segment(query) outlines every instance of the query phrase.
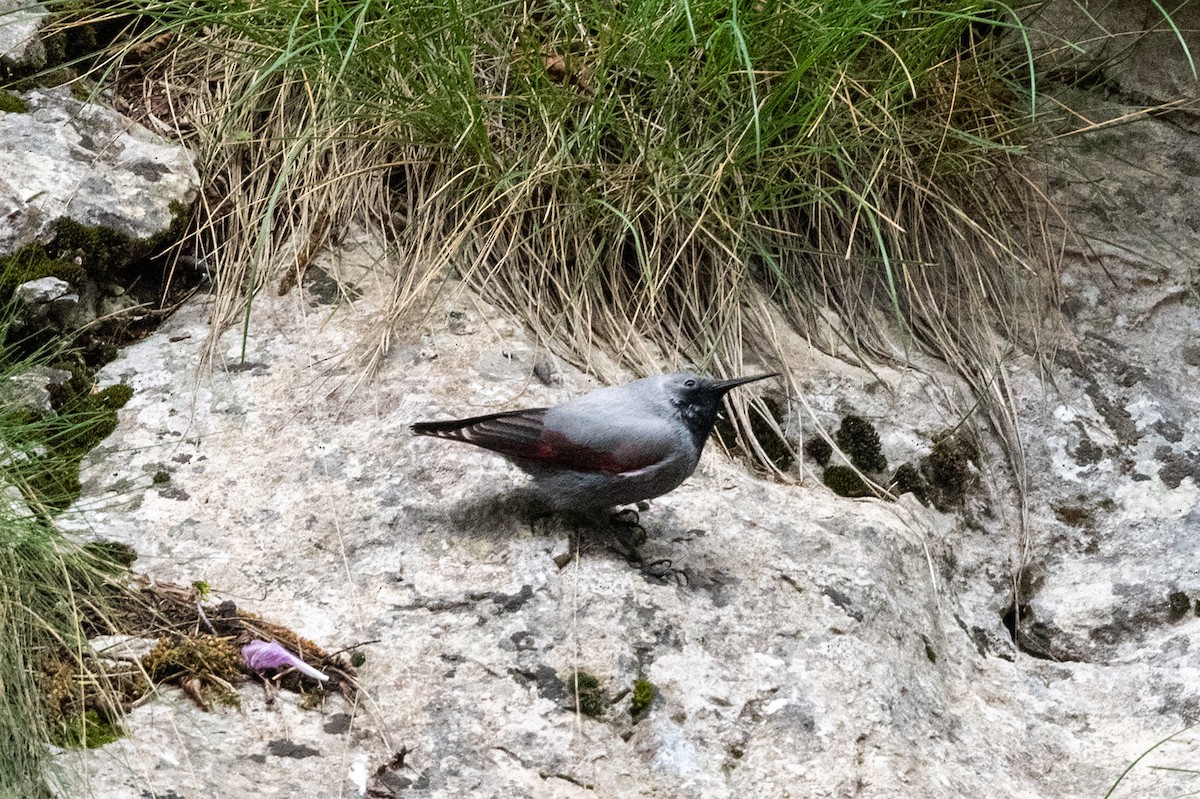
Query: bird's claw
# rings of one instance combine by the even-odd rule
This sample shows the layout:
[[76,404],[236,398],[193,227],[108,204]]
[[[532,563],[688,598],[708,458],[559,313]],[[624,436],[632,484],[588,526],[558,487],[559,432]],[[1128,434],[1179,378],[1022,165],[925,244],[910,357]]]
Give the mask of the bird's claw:
[[611,515],[610,519],[615,525],[635,527],[640,525],[640,517],[638,511],[631,508],[626,508],[615,512]]
[[648,535],[644,527],[640,525],[639,516],[637,512],[631,509],[625,509],[612,515],[611,520],[616,528],[614,532],[617,539],[622,545],[634,551],[648,541]]
[[671,560],[664,558],[640,565],[641,571],[646,576],[662,582],[674,581],[678,585],[685,587],[689,584],[686,572],[681,569],[674,568]]

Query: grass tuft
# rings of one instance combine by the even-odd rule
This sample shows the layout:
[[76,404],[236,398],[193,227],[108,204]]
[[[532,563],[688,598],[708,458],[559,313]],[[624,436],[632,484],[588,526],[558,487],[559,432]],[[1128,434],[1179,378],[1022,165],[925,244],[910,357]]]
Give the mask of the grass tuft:
[[[878,0],[824,4],[798,0],[632,0],[620,3],[500,0],[368,2],[115,0],[93,14],[104,21],[134,20],[94,66],[97,76],[109,76],[120,106],[157,128],[175,129],[198,150],[208,184],[194,244],[215,274],[215,323],[248,330],[259,291],[290,291],[313,259],[358,221],[393,240],[395,249],[376,277],[391,289],[365,362],[385,358],[399,323],[413,321],[446,274],[456,273],[529,324],[540,343],[589,369],[597,344],[637,372],[685,362],[721,375],[744,373],[753,361],[790,373],[778,325],[789,326],[828,350],[845,348],[875,359],[904,360],[914,346],[933,352],[963,375],[1024,479],[1020,442],[1001,365],[1018,343],[1029,342],[1044,306],[1053,304],[1057,251],[1044,199],[1023,172],[1037,105],[1039,56],[1026,21],[1036,17],[994,0]],[[782,470],[751,425],[772,416],[761,399],[734,398],[734,425],[765,469]]]
[[1002,4],[951,0],[920,7],[896,0],[820,5],[798,2],[654,2],[566,4],[520,0],[433,5],[414,2],[309,4],[288,0],[204,4],[126,1],[113,9],[149,16],[157,24],[141,37],[169,32],[177,46],[124,72],[126,88],[155,87],[138,105],[172,120],[199,149],[211,183],[201,241],[217,266],[220,321],[244,324],[258,290],[290,286],[314,253],[355,219],[369,219],[396,239],[401,261],[389,270],[395,297],[386,324],[403,317],[449,264],[531,323],[545,340],[583,362],[597,339],[641,369],[656,355],[634,343],[644,337],[671,360],[689,360],[719,372],[736,371],[745,357],[772,358],[772,338],[762,306],[769,295],[801,330],[817,331],[819,307],[830,304],[845,316],[848,335],[859,347],[889,351],[886,314],[925,341],[964,333],[985,310],[1017,304],[1009,279],[1034,261],[1009,235],[1009,224],[1025,198],[1016,171],[1026,110],[1024,51],[1008,42],[1015,27]]

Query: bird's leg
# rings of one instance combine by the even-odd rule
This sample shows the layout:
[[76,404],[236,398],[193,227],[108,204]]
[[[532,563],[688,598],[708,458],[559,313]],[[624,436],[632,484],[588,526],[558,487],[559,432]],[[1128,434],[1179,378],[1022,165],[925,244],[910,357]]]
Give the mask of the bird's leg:
[[530,518],[529,523],[530,534],[535,537],[539,537],[538,525],[546,522],[555,516],[554,512],[546,510],[534,513]]
[[615,531],[620,542],[635,550],[646,542],[648,536],[645,529],[640,524],[640,518],[638,512],[632,509],[623,509],[613,514],[610,519],[614,526]]
[[638,549],[646,542],[648,537],[645,528],[640,525],[638,512],[632,509],[625,509],[613,513],[610,517],[611,549],[621,554],[629,564],[640,568],[644,561]]
[[[628,562],[639,569],[646,576],[663,582],[674,581],[686,587],[688,581],[685,571],[673,567],[671,560],[664,558],[648,562],[644,561],[638,549],[647,542],[648,536],[645,528],[641,525],[638,511],[631,508],[627,508],[613,513],[609,520],[613,523],[616,543],[620,546]],[[639,503],[638,510],[644,510],[649,506],[645,503]]]

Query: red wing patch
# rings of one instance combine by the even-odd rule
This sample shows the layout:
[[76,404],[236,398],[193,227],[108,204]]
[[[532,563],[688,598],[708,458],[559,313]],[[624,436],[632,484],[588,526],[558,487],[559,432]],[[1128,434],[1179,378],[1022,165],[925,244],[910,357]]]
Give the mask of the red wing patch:
[[637,470],[658,462],[662,454],[645,452],[633,456],[625,446],[613,454],[571,443],[562,433],[546,429],[544,425],[545,408],[534,408],[451,421],[414,423],[411,427],[413,433],[470,443],[531,465],[585,472],[616,474]]
[[656,454],[644,454],[640,457],[630,457],[628,452],[608,453],[574,444],[561,434],[555,431],[544,431],[538,443],[537,455],[526,459],[535,463],[574,471],[616,474],[637,470],[656,463],[661,458]]

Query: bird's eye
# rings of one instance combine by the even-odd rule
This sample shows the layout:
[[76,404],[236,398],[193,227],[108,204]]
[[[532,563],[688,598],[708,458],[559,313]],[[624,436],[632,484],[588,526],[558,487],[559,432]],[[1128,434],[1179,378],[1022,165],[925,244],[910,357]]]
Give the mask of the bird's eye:
[[696,379],[687,379],[684,383],[685,388],[692,388],[696,387],[697,383]]

